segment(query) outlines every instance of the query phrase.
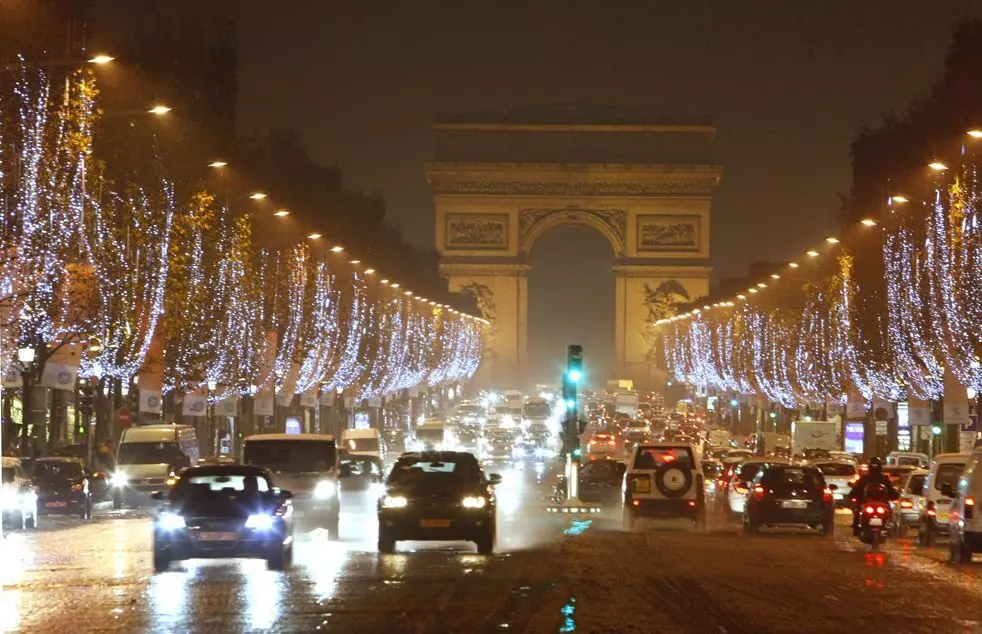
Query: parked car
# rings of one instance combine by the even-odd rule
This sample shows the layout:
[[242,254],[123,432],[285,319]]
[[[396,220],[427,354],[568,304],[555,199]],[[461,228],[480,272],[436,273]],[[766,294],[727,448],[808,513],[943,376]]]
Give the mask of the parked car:
[[924,507],[920,517],[918,540],[922,546],[931,546],[936,535],[940,533],[947,534],[949,522],[949,512],[953,501],[950,495],[945,495],[943,490],[944,486],[954,487],[958,482],[963,470],[972,455],[965,453],[948,453],[935,455],[934,464],[925,480],[923,492],[924,498]]
[[44,457],[36,460],[34,465],[33,480],[36,490],[38,511],[44,515],[61,514],[72,514],[84,519],[91,519],[93,499],[91,491],[89,474],[85,471],[81,460],[68,457]]
[[17,458],[3,456],[0,465],[0,509],[3,524],[12,524],[24,529],[36,529],[38,524],[37,501],[37,496],[33,485],[24,470],[21,460]]
[[788,525],[803,525],[819,530],[826,535],[834,531],[834,485],[828,486],[821,472],[817,467],[770,463],[763,466],[752,482],[746,494],[745,511],[743,515],[743,524],[745,533],[755,533],[763,526]]

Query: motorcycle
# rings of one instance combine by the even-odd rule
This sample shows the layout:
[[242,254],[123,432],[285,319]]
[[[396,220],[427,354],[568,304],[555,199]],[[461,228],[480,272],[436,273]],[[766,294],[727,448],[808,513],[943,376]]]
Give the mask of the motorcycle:
[[879,500],[869,500],[863,504],[859,510],[860,515],[859,522],[859,537],[862,543],[870,544],[872,553],[878,552],[880,544],[887,539],[892,517],[892,512],[889,503]]

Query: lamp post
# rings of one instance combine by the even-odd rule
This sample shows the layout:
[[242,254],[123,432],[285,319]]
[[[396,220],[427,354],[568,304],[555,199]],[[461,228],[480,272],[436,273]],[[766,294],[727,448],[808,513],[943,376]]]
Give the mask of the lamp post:
[[22,401],[21,456],[26,456],[29,450],[28,420],[30,413],[30,397],[32,386],[31,380],[34,367],[33,367],[36,356],[36,351],[32,346],[26,345],[18,349],[17,355],[18,359],[21,364],[22,388]]
[[215,409],[212,401],[214,393],[217,388],[217,382],[213,380],[207,381],[208,393],[208,402],[207,400],[208,412],[207,422],[208,426],[208,438],[211,451],[211,455],[218,455],[217,442],[217,432],[215,428],[215,423],[214,419]]

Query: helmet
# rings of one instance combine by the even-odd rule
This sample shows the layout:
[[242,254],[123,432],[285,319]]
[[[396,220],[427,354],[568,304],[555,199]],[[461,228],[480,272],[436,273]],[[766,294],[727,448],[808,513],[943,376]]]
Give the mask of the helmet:
[[870,459],[868,465],[870,473],[880,473],[882,470],[882,460],[878,457],[874,456],[874,457]]

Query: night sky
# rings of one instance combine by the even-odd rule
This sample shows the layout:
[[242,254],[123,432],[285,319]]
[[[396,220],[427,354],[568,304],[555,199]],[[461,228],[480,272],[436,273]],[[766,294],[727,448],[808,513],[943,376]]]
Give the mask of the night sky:
[[[632,2],[426,1],[360,0],[353,2],[243,2],[232,5],[240,19],[239,123],[243,131],[296,127],[314,158],[343,167],[348,185],[384,194],[391,219],[417,244],[433,246],[433,206],[422,168],[432,151],[431,125],[436,115],[557,102],[594,102],[654,113],[710,114],[718,127],[714,158],[725,170],[712,211],[712,251],[716,277],[742,275],[752,260],[788,259],[835,229],[840,195],[848,191],[850,175],[849,143],[862,124],[876,124],[889,109],[901,111],[939,77],[955,19],[982,13],[976,3],[931,1],[849,2]],[[613,305],[613,280],[609,275],[599,287],[590,272],[610,266],[611,255],[600,236],[569,230],[545,237],[533,254],[530,351],[543,373],[559,360],[563,343],[584,343],[595,374],[604,374],[611,355]],[[567,257],[583,251],[571,274],[562,274]]]

